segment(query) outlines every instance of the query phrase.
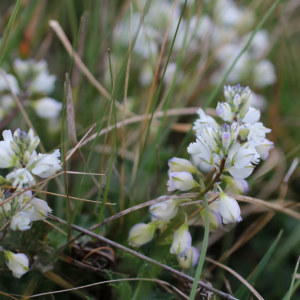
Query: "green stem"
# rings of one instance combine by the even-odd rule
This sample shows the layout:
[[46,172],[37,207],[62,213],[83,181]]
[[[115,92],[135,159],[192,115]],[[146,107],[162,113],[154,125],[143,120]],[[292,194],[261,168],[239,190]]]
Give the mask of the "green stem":
[[209,219],[208,202],[206,194],[204,199],[205,205],[206,214],[205,215],[205,230],[203,244],[201,253],[196,272],[192,288],[190,293],[189,300],[194,300],[195,296],[198,286],[198,282],[200,278],[202,271],[205,258],[208,244],[209,232]]

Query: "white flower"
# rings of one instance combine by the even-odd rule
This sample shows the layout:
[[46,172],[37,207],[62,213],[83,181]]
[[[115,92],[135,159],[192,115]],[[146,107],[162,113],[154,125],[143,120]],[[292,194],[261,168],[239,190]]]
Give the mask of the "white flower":
[[196,168],[193,166],[189,160],[174,157],[168,161],[168,164],[171,172],[177,172],[186,171],[192,173],[196,173]]
[[177,190],[185,191],[189,190],[197,186],[198,186],[197,182],[194,180],[192,174],[188,172],[169,172],[169,179],[167,183],[168,187],[168,191],[173,191],[179,189]]
[[263,142],[263,141],[265,138],[265,134],[271,132],[271,129],[269,129],[263,126],[264,125],[260,122],[258,122],[251,125],[247,128],[249,133],[248,134],[248,140],[252,140],[257,143],[258,142]]
[[60,152],[57,148],[52,154],[40,154],[35,158],[36,160],[34,163],[30,162],[30,168],[32,168],[31,172],[36,175],[43,178],[47,178],[51,176],[61,169],[61,164],[60,166],[61,161],[57,158],[60,157]]
[[29,261],[26,255],[22,253],[15,254],[9,251],[4,251],[5,259],[6,259],[6,263],[9,269],[13,272],[13,276],[17,278],[19,278],[23,275],[29,271]]
[[261,142],[262,141],[256,141],[257,145],[256,149],[258,153],[263,160],[265,160],[267,159],[269,155],[269,151],[274,147],[274,143],[268,140],[269,139],[265,139]]
[[241,179],[248,178],[246,177],[250,176],[254,169],[254,167],[250,162],[248,165],[241,169],[239,169],[235,167],[231,167],[227,169],[224,169],[227,171],[235,178]]
[[173,241],[170,251],[171,254],[175,254],[182,257],[185,257],[187,251],[190,249],[192,240],[190,233],[188,230],[188,227],[186,223],[184,223],[181,227],[174,232]]
[[253,78],[254,84],[258,87],[264,87],[268,85],[271,85],[276,82],[276,78],[275,69],[273,65],[269,60],[265,59],[255,65],[254,70],[254,80]]
[[225,102],[218,102],[218,104],[216,110],[217,114],[226,122],[232,122],[234,116],[232,112],[229,104]]
[[56,76],[54,75],[49,75],[49,71],[45,70],[40,73],[37,76],[31,84],[29,88],[32,93],[35,93],[48,94],[52,92],[54,88],[54,84],[56,80]]
[[31,155],[35,149],[36,149],[40,142],[40,140],[38,136],[36,134],[36,137],[32,128],[30,128],[28,132],[28,135],[30,140],[27,151],[28,150]]
[[7,130],[6,129],[3,133],[4,141],[0,141],[0,168],[8,168],[16,166],[18,162],[18,158],[15,153],[12,149],[11,147],[11,143],[7,138],[6,140],[6,135],[9,135],[9,131],[11,135],[11,131]]
[[147,62],[146,65],[145,63],[141,69],[139,77],[139,82],[142,87],[147,86],[151,83],[153,79],[154,73],[153,69],[150,63]]
[[225,224],[232,223],[236,223],[241,221],[242,219],[240,215],[241,214],[239,205],[235,199],[228,196],[223,192],[220,192],[219,197],[220,200],[219,205],[219,211],[223,219],[223,223]]
[[252,124],[255,123],[259,121],[261,115],[260,110],[256,109],[253,107],[249,107],[249,109],[248,111],[242,120],[243,124],[244,123]]
[[[201,136],[210,149],[215,152],[218,153],[221,142],[217,133],[215,129],[208,125],[204,126],[202,133],[201,131]],[[198,139],[201,141],[200,137],[198,135]]]
[[21,188],[22,187],[25,185],[31,186],[31,185],[35,184],[35,180],[31,173],[25,168],[20,168],[8,174],[7,173],[6,179],[10,181],[13,181],[13,186]]
[[241,169],[248,165],[252,160],[254,157],[256,153],[256,151],[252,149],[245,149],[245,147],[242,147],[238,144],[236,144],[230,151],[228,155],[228,161],[230,161],[230,164],[238,169]]
[[229,176],[225,176],[224,179],[226,183],[226,188],[230,187],[228,190],[228,192],[235,194],[244,194],[248,192],[249,190],[249,186],[246,180],[242,179],[233,178]]
[[182,268],[189,269],[191,266],[194,267],[197,265],[199,258],[199,252],[195,247],[191,246],[191,247],[186,253],[186,257],[183,259],[178,257],[178,260],[179,264]]
[[19,94],[19,87],[17,79],[12,75],[10,74],[2,74],[2,71],[0,74],[0,92],[4,91],[8,91],[9,92],[12,90],[14,94]]
[[200,108],[197,112],[199,116],[199,120],[198,118],[194,123],[193,130],[197,131],[196,132],[196,134],[200,135],[205,125],[210,125],[212,128],[217,129],[219,126],[217,122],[210,116],[206,115],[204,111],[201,109]]
[[52,211],[52,210],[45,201],[37,198],[34,198],[28,202],[30,203],[28,204],[32,205],[34,209],[31,215],[30,216],[30,220],[33,221],[42,220],[47,218],[49,213],[53,212]]
[[155,221],[148,224],[143,223],[139,223],[133,226],[130,231],[129,234],[128,240],[129,244],[135,247],[137,247],[143,245],[147,243],[153,239],[155,230],[157,229],[158,223],[159,222]]
[[33,106],[37,115],[41,118],[50,119],[58,117],[61,111],[62,107],[62,103],[57,101],[56,100],[52,98],[46,97],[33,102],[32,103]]
[[30,213],[24,212],[26,211],[21,211],[14,215],[12,219],[11,220],[10,226],[12,230],[19,230],[24,231],[30,229],[31,225],[30,227],[31,220],[30,217]]
[[178,204],[179,204],[178,200],[176,200],[171,199],[163,202],[157,203],[150,206],[149,210],[153,217],[154,217],[159,220],[163,220],[166,221],[170,220],[176,216],[178,212]]

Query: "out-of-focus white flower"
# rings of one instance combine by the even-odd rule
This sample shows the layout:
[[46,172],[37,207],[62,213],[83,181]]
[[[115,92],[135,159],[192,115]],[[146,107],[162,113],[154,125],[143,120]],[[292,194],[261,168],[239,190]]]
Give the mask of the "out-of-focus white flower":
[[187,251],[190,249],[192,240],[190,233],[188,230],[188,226],[185,222],[181,227],[174,232],[173,241],[170,251],[171,253],[185,258]]
[[201,109],[200,108],[197,112],[199,116],[199,120],[198,118],[194,123],[193,130],[195,130],[197,135],[200,135],[205,125],[209,125],[213,128],[217,130],[219,126],[217,122],[210,116],[206,115],[204,111]]
[[240,215],[241,214],[239,205],[235,199],[228,196],[223,192],[220,192],[219,197],[220,200],[218,208],[223,220],[224,224],[241,222],[242,219]]
[[25,168],[20,168],[8,174],[7,173],[6,179],[12,181],[13,181],[13,186],[16,187],[20,188],[24,186],[25,185],[32,186],[35,182],[35,180],[31,173]]
[[141,246],[147,243],[153,239],[155,230],[157,229],[158,223],[159,222],[155,221],[148,224],[143,223],[139,223],[133,226],[130,231],[129,234],[128,240],[129,244],[135,247]]
[[192,173],[192,174],[197,172],[196,168],[191,164],[192,163],[188,160],[174,157],[168,161],[169,169],[170,167],[170,172],[179,172],[184,171]]
[[168,187],[168,191],[173,191],[179,189],[177,190],[185,191],[189,190],[197,186],[198,186],[198,184],[193,178],[192,174],[188,172],[169,172],[169,179],[167,183]]
[[2,71],[0,74],[0,92],[6,91],[10,92],[12,90],[14,94],[19,94],[19,87],[17,79],[12,75],[10,74],[2,74]]
[[54,75],[50,75],[48,71],[46,70],[45,70],[39,74],[38,75],[31,84],[29,88],[32,94],[33,93],[49,94],[53,91],[54,87],[54,84],[56,80],[56,76]]
[[5,111],[9,111],[14,107],[15,107],[16,104],[14,98],[10,95],[6,94],[8,95],[5,95],[1,96],[1,107],[3,107]]
[[228,190],[228,192],[235,194],[244,194],[248,192],[249,190],[249,186],[246,180],[233,178],[229,176],[225,176],[224,179],[226,183],[226,188],[230,188]]
[[31,226],[30,225],[31,222],[30,213],[24,212],[25,211],[21,211],[16,214],[15,214],[11,220],[10,226],[12,230],[19,230],[24,231],[30,229]]
[[34,157],[34,161],[29,162],[30,166],[31,172],[36,175],[43,178],[47,178],[51,176],[61,169],[61,162],[58,158],[60,157],[60,153],[59,149],[57,149],[51,154],[39,154],[35,159]]
[[153,69],[150,63],[148,62],[146,63],[145,63],[141,69],[140,75],[139,78],[139,82],[141,86],[147,86],[152,82],[154,74]]
[[62,109],[62,103],[55,100],[55,99],[48,97],[46,97],[32,102],[32,105],[35,110],[36,114],[41,118],[50,119],[58,117]]
[[13,272],[13,276],[17,278],[19,278],[23,275],[29,271],[29,261],[26,255],[22,253],[19,253],[15,254],[9,251],[4,251],[5,259],[6,259],[6,263],[9,269]]
[[233,115],[229,104],[225,102],[218,102],[218,104],[216,110],[217,114],[226,122],[232,122],[233,118]]
[[247,112],[242,120],[243,124],[244,123],[252,124],[258,122],[260,118],[261,114],[259,110],[254,108],[255,107],[249,107],[249,108],[248,112]]
[[[166,221],[170,220],[176,216],[178,212],[178,208],[179,202],[180,201],[171,199],[163,202],[157,203],[150,206],[149,210],[153,217],[154,217],[159,220],[163,220]],[[166,196],[161,196],[164,197]]]
[[269,60],[265,59],[255,65],[254,70],[254,80],[253,78],[254,84],[258,87],[264,87],[270,85],[271,85],[276,82],[276,78],[275,69],[273,65]]
[[185,269],[190,269],[188,268],[194,267],[197,265],[199,258],[199,252],[195,247],[191,246],[191,247],[186,253],[186,258],[185,256],[184,259],[178,257],[178,261],[180,266]]
[[267,107],[267,103],[266,98],[262,95],[257,94],[253,93],[253,97],[251,106],[252,105],[255,108],[261,111],[265,111],[266,107]]
[[[251,54],[255,59],[259,59],[262,55],[269,45],[269,35],[267,31],[265,30],[260,30],[258,31],[257,31],[248,49]],[[249,32],[244,38],[243,40],[244,44],[246,44],[250,37],[252,33],[253,32]]]
[[47,69],[48,66],[46,61],[44,60],[36,61],[32,59],[26,60],[22,60],[18,58],[14,60],[13,67],[14,71],[19,79],[23,81],[29,78],[33,78],[35,77]]
[[274,147],[274,143],[268,140],[269,139],[265,139],[261,142],[259,141],[255,142],[257,143],[257,145],[256,149],[258,153],[263,160],[265,160],[267,159],[269,155],[269,151]]

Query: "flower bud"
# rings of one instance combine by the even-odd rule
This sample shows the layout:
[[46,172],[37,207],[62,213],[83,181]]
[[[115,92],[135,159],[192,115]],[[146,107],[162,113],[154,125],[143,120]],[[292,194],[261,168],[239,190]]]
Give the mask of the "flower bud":
[[169,172],[169,179],[167,183],[168,187],[168,191],[173,191],[179,189],[177,190],[185,191],[189,190],[197,186],[198,186],[197,182],[194,180],[192,174],[191,174],[188,172]]
[[29,261],[26,255],[22,253],[15,254],[9,251],[4,251],[5,259],[6,259],[6,263],[9,269],[13,272],[13,276],[16,278],[20,278],[23,275],[29,271]]
[[188,226],[185,222],[181,227],[174,232],[173,241],[170,251],[171,254],[175,254],[180,257],[185,258],[186,254],[186,252],[190,249],[192,240],[191,236],[188,230]]
[[171,172],[179,172],[184,171],[192,173],[196,173],[196,169],[191,163],[189,160],[174,157],[168,161],[168,164]]
[[[163,202],[157,203],[150,206],[149,210],[153,217],[154,217],[159,220],[163,220],[166,221],[170,220],[176,216],[178,212],[178,204],[179,204],[178,200],[176,200],[171,199]],[[166,196],[161,196],[164,197]]]
[[186,252],[186,256],[183,258],[178,257],[178,261],[180,266],[185,269],[190,269],[188,268],[194,267],[197,265],[199,258],[199,252],[195,247],[191,246],[191,248]]
[[148,224],[143,223],[139,223],[133,226],[130,231],[129,234],[128,241],[131,246],[136,247],[141,246],[149,242],[153,239],[154,235],[154,233],[158,225],[158,224],[157,220]]
[[219,102],[216,109],[217,114],[226,122],[232,122],[233,118],[233,115],[229,104],[225,102],[219,103],[221,102]]
[[220,199],[219,206],[218,205],[219,212],[222,217],[223,221],[224,224],[241,222],[242,219],[240,215],[241,214],[239,205],[235,199],[228,196],[223,192],[220,192],[219,199]]
[[231,134],[227,132],[223,132],[222,137],[222,145],[224,149],[224,154],[227,155],[229,150],[229,147],[231,143]]

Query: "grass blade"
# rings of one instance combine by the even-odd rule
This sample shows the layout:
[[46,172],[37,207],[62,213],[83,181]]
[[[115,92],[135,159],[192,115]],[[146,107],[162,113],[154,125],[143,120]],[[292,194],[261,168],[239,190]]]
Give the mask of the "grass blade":
[[18,9],[20,5],[21,0],[18,0],[15,6],[11,16],[8,24],[4,33],[3,38],[0,45],[0,63],[1,63],[6,47],[10,33],[11,29],[18,11]]
[[209,217],[208,202],[206,194],[204,199],[205,207],[205,230],[203,244],[202,249],[197,268],[196,272],[195,277],[192,288],[190,293],[189,300],[194,300],[197,288],[198,288],[198,285],[199,279],[201,275],[206,254],[208,244],[209,232]]
[[[281,230],[278,235],[276,239],[268,250],[267,252],[254,270],[255,271],[250,274],[250,279],[247,281],[251,284],[255,281],[266,266],[278,243],[281,237],[283,230]],[[246,299],[246,293],[248,292],[247,288],[243,285],[235,294],[234,296],[240,299]]]

